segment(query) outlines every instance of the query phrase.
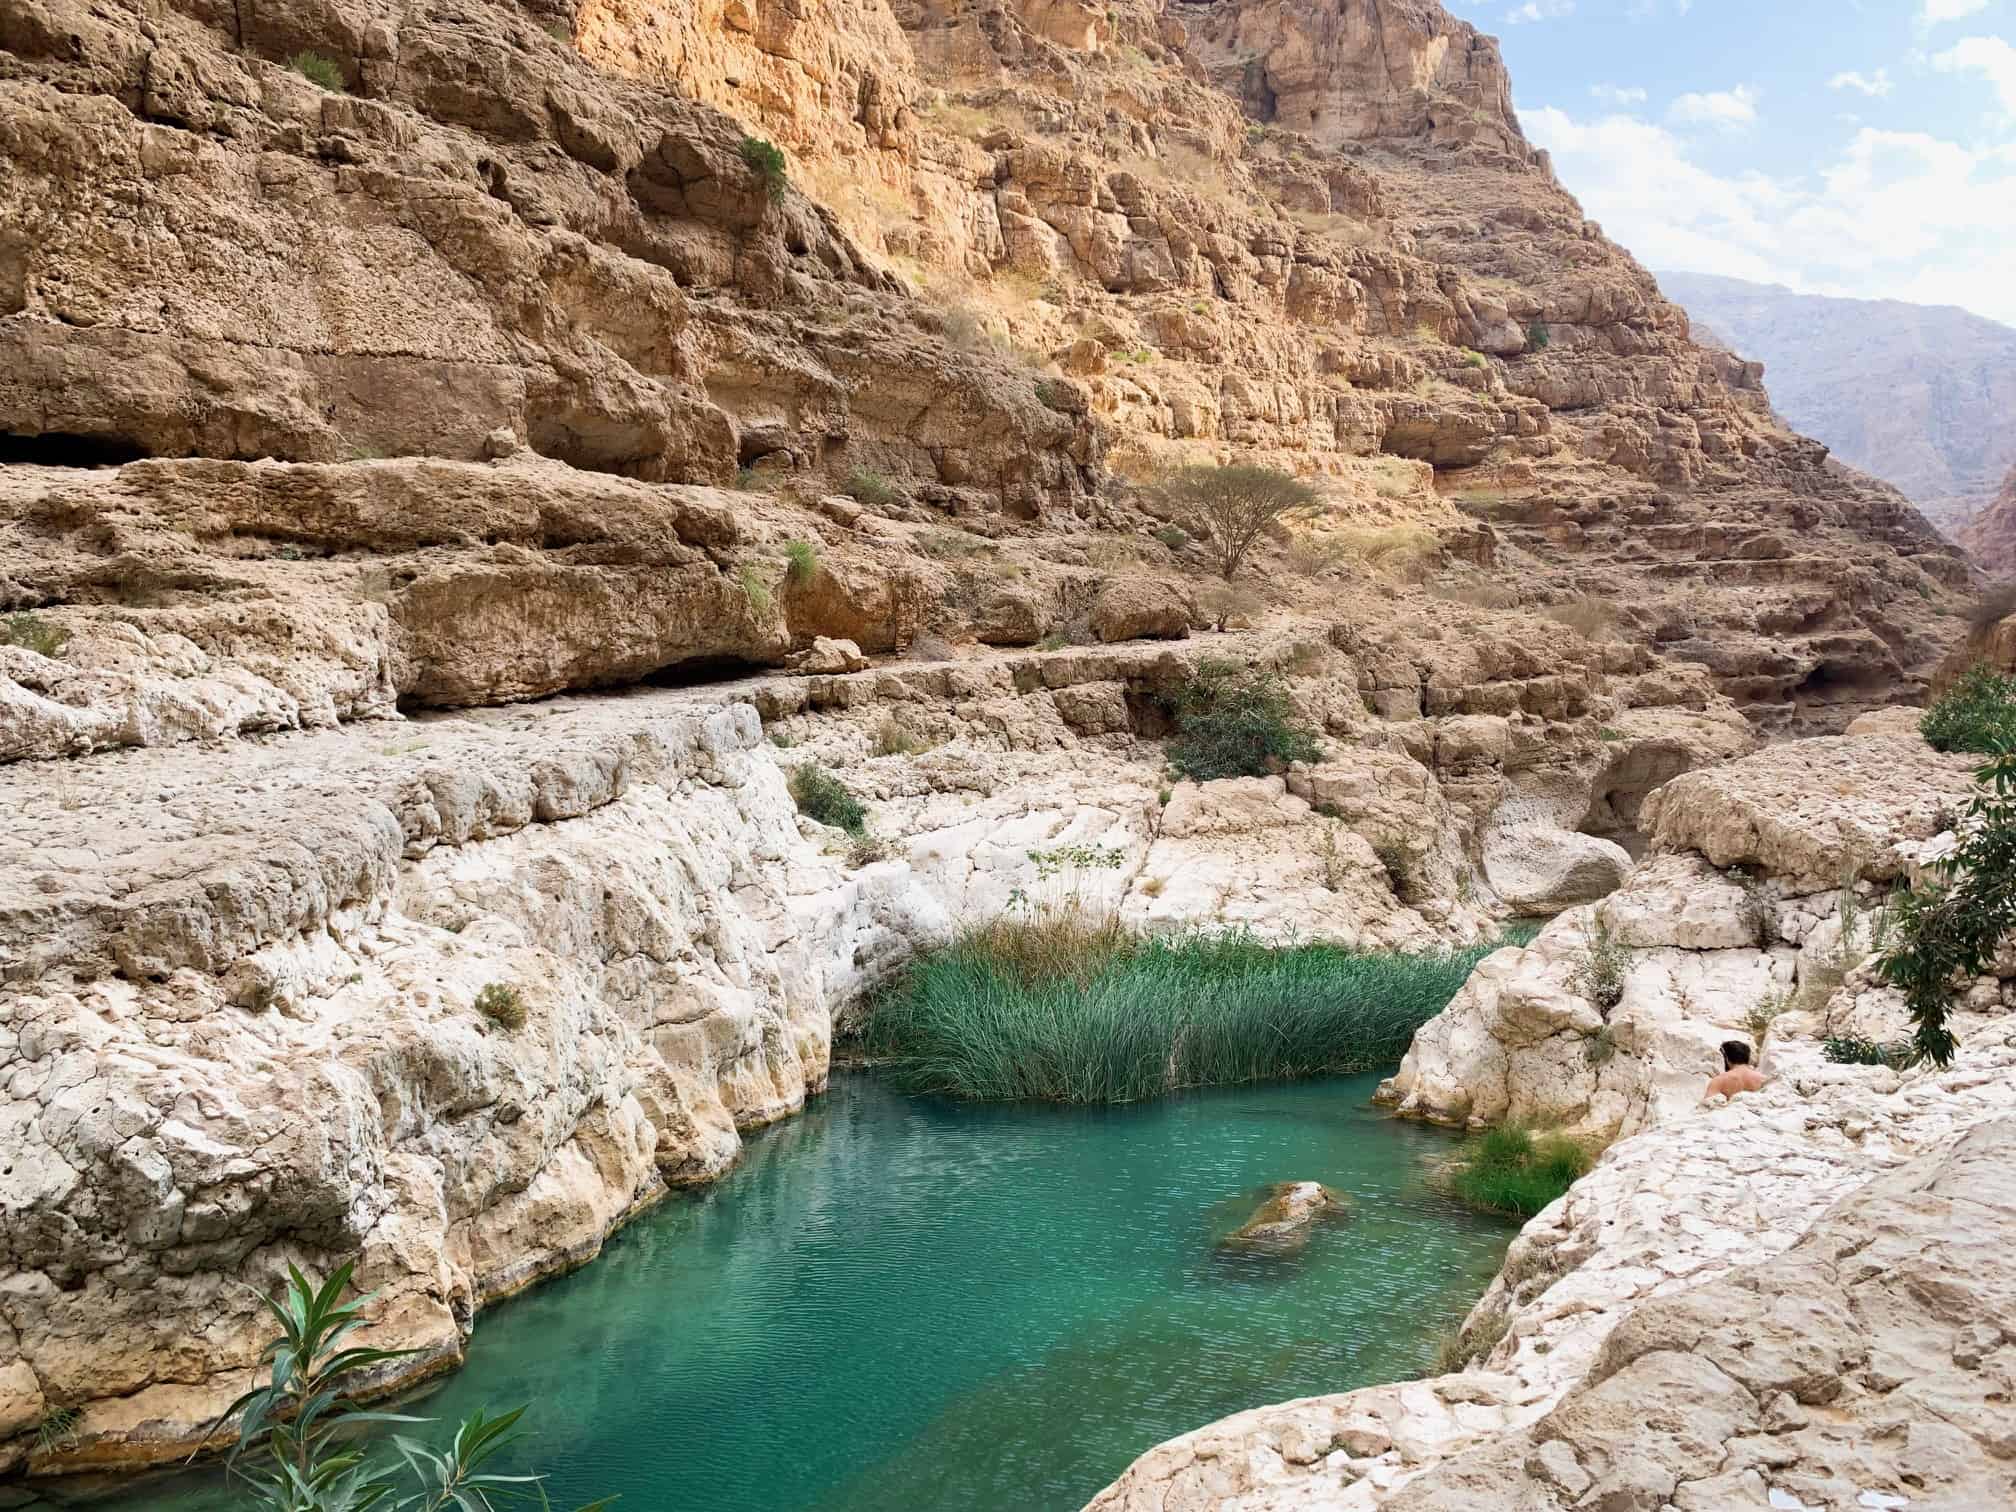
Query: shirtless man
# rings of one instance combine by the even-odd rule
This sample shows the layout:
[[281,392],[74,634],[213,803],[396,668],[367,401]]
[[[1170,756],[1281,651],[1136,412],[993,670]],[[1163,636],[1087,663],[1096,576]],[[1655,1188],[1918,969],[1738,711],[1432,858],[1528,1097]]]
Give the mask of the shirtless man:
[[1732,1099],[1740,1093],[1758,1090],[1768,1081],[1751,1063],[1751,1048],[1741,1040],[1724,1041],[1721,1048],[1726,1070],[1709,1080],[1703,1102],[1717,1095]]

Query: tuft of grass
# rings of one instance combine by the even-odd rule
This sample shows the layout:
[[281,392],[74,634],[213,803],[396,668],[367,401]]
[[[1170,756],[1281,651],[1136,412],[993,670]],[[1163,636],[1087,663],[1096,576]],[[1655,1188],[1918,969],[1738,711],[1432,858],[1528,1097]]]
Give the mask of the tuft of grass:
[[1510,1320],[1508,1312],[1501,1304],[1493,1307],[1467,1327],[1460,1323],[1451,1328],[1438,1342],[1433,1358],[1432,1373],[1438,1375],[1454,1374],[1463,1371],[1475,1360],[1489,1355],[1509,1330]]
[[737,571],[737,583],[746,600],[752,615],[759,620],[768,619],[775,609],[775,597],[773,591],[753,562],[743,562]]
[[1450,1191],[1469,1205],[1483,1210],[1523,1218],[1535,1215],[1568,1190],[1594,1163],[1589,1150],[1575,1139],[1560,1133],[1539,1134],[1515,1124],[1502,1124],[1489,1129],[1466,1146],[1447,1175]]
[[820,564],[817,548],[813,543],[802,540],[792,540],[785,543],[784,554],[787,566],[786,573],[787,580],[794,585],[802,586],[810,584],[817,576]]
[[0,625],[0,644],[11,644],[50,658],[58,656],[71,637],[68,630],[28,611],[10,614]]
[[74,1406],[57,1406],[48,1409],[38,1421],[34,1429],[35,1447],[38,1452],[47,1453],[67,1445],[71,1442],[82,1419],[82,1412]]
[[889,480],[874,471],[858,468],[850,472],[840,491],[857,502],[870,506],[886,506],[897,502],[900,493]]
[[522,1027],[526,1019],[526,1011],[522,996],[516,987],[507,983],[491,983],[482,988],[477,994],[474,1005],[478,1011],[505,1029],[514,1030]]
[[847,850],[847,864],[850,869],[858,869],[888,859],[891,853],[890,848],[884,839],[864,831],[852,837]]
[[1172,701],[1177,733],[1169,748],[1169,762],[1178,774],[1203,781],[1226,777],[1269,775],[1296,761],[1319,761],[1323,753],[1313,730],[1298,717],[1280,674],[1262,669],[1248,669],[1228,660],[1208,658],[1198,664],[1195,674],[1178,688]]
[[2016,680],[2003,676],[1984,664],[1976,663],[1921,718],[1919,729],[1927,741],[1938,751],[1994,754],[2016,743]]
[[839,779],[814,760],[799,766],[789,778],[789,791],[800,812],[820,824],[840,829],[857,838],[865,834],[867,810]]
[[768,140],[752,136],[744,136],[741,140],[739,150],[742,160],[762,178],[769,197],[774,200],[782,198],[788,182],[785,153]]
[[332,59],[312,51],[305,50],[295,54],[287,63],[290,68],[323,90],[334,92],[345,92],[346,84],[341,68]]
[[877,1001],[866,1032],[871,1053],[890,1059],[896,1083],[908,1091],[992,1101],[1129,1102],[1201,1087],[1364,1071],[1397,1063],[1418,1027],[1445,1007],[1489,947],[1437,954],[1357,953],[1333,945],[1267,946],[1243,931],[1138,937],[1098,908],[1066,907],[1003,917],[914,962],[902,983]]
[[1526,334],[1527,346],[1530,351],[1544,351],[1551,343],[1551,332],[1549,326],[1543,321],[1536,320],[1527,327]]

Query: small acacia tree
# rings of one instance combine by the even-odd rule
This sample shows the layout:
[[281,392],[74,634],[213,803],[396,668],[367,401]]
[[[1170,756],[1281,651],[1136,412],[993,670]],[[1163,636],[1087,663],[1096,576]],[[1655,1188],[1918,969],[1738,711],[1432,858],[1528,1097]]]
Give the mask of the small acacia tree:
[[1983,787],[1967,809],[1958,846],[1931,866],[1931,876],[1905,891],[1895,902],[1896,941],[1879,966],[1884,979],[1902,991],[1914,1026],[1913,1058],[1943,1067],[1950,1064],[1958,1044],[1947,1026],[1958,984],[1986,969],[2001,941],[2016,925],[2016,750],[2005,749],[1992,757],[1976,774]]
[[1161,491],[1180,524],[1203,544],[1215,567],[1227,581],[1235,576],[1254,543],[1272,522],[1313,507],[1321,497],[1313,487],[1288,474],[1254,464],[1188,467],[1163,482]]

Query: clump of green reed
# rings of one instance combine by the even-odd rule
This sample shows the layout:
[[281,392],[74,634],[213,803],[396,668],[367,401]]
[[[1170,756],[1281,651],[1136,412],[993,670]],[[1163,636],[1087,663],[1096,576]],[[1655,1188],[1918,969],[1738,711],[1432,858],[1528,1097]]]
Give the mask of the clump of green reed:
[[1564,1133],[1537,1133],[1515,1124],[1504,1124],[1488,1129],[1464,1148],[1448,1174],[1449,1190],[1466,1203],[1482,1210],[1524,1218],[1537,1213],[1563,1194],[1592,1167],[1593,1157],[1587,1147]]
[[1270,946],[1241,931],[1142,938],[1121,927],[1109,909],[1070,906],[1011,913],[918,960],[901,983],[877,1002],[866,1033],[870,1052],[889,1060],[896,1084],[909,1091],[994,1101],[1129,1102],[1201,1087],[1358,1072],[1393,1064],[1404,1054],[1416,1029],[1446,1005],[1490,946],[1437,954],[1358,953],[1332,945]]

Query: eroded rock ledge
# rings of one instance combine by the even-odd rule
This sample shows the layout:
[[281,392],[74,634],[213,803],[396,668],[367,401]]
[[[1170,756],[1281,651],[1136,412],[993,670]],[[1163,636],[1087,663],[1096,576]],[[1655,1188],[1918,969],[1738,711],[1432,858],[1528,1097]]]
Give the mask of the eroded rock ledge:
[[[1862,967],[1839,979],[1840,885],[1898,876],[1934,847],[1942,794],[1964,786],[1964,764],[1891,735],[1779,747],[1672,783],[1652,800],[1659,844],[1707,844],[1723,863],[1758,866],[1768,904],[1692,849],[1655,853],[1605,902],[1563,915],[1528,949],[1499,952],[1418,1042],[1389,1094],[1415,1111],[1449,1117],[1560,1119],[1603,1136],[1625,1133],[1587,1177],[1526,1227],[1465,1327],[1494,1347],[1458,1374],[1255,1409],[1154,1448],[1091,1505],[1097,1512],[1406,1509],[1840,1509],[2001,1506],[2016,1493],[2006,1405],[2016,1384],[2016,1021],[2004,1007],[2016,982],[1986,977],[1966,995],[1960,1059],[1946,1072],[1833,1065],[1820,1054],[1823,1031],[1893,1038],[1903,1029],[1899,1002]],[[1728,1105],[1698,1106],[1715,1049],[1767,992],[1820,984],[1773,1025],[1764,1062],[1774,1084]],[[1598,911],[1638,946],[1622,1002],[1606,1016],[1568,985],[1570,964]],[[1777,800],[1817,768],[1889,767],[1898,780],[1812,790],[1800,805]]]
[[[0,1251],[0,1436],[17,1460],[48,1402],[87,1409],[70,1465],[167,1459],[244,1385],[264,1332],[254,1301],[291,1261],[319,1271],[358,1254],[360,1284],[380,1290],[386,1343],[421,1349],[409,1373],[451,1365],[484,1302],[594,1253],[612,1226],[671,1186],[710,1179],[735,1157],[739,1132],[789,1113],[827,1080],[831,1015],[946,920],[898,866],[845,875],[805,839],[752,707],[690,711],[641,700],[444,720],[366,742],[337,731],[201,754],[185,748],[106,755],[62,783],[34,764],[5,769],[0,805],[29,819],[7,836],[0,894],[0,1204],[8,1215]],[[518,993],[525,1021],[511,1029],[475,1007],[492,985]]]

